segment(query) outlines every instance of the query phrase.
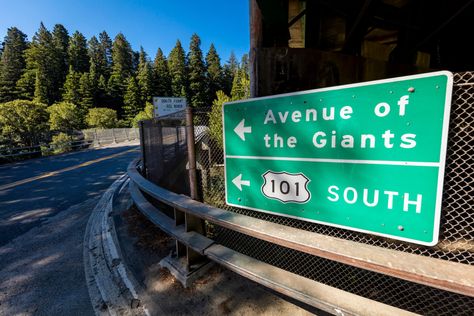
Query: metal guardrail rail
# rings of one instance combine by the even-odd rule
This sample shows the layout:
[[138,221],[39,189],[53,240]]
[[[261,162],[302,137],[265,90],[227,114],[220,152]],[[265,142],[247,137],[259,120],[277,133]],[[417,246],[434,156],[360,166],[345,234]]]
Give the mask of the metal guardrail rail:
[[[146,199],[142,191],[154,198],[180,211],[241,232],[245,232],[251,236],[269,239],[275,242],[289,241],[280,225],[257,220],[244,215],[236,214],[200,203],[186,196],[177,194],[159,187],[141,176],[137,169],[137,159],[128,166],[128,174],[131,180],[130,185],[131,196],[138,209],[153,223],[166,233],[198,253],[223,266],[241,275],[276,291],[312,306],[334,314],[353,315],[415,315],[412,313],[353,294],[315,281],[284,270],[242,254],[216,243],[211,239],[195,231],[186,231],[185,224],[179,223],[163,213]],[[261,235],[262,226],[266,226],[266,236]],[[311,251],[317,247],[309,247],[307,251]]]
[[[414,282],[472,297],[474,297],[474,266],[421,256],[359,243],[312,232],[305,231],[231,212],[201,203],[186,196],[177,194],[162,188],[142,177],[137,168],[137,160],[129,164],[128,173],[131,179],[131,187],[132,197],[138,208],[153,222],[166,232],[197,251],[215,261],[220,261],[208,255],[210,245],[215,245],[210,239],[195,232],[187,232],[174,225],[174,221],[162,213],[143,197],[142,192],[178,210],[218,225],[259,239],[307,253],[360,268],[381,273]],[[301,294],[289,293],[283,284],[274,281],[261,282],[276,282],[272,288],[285,294],[320,308],[319,301],[318,306],[310,300],[302,298]],[[372,311],[374,301],[370,301]],[[267,263],[259,262],[259,266]],[[348,295],[355,295],[344,291]],[[312,282],[318,282],[307,279]]]

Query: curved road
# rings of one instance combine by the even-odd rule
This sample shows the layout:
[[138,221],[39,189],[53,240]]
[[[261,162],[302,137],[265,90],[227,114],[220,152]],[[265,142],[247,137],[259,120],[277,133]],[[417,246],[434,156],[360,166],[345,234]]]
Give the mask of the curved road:
[[90,301],[84,274],[82,251],[84,233],[88,218],[99,197],[118,177],[124,173],[129,162],[140,154],[137,144],[98,149],[32,160],[0,166],[0,315],[94,315]]

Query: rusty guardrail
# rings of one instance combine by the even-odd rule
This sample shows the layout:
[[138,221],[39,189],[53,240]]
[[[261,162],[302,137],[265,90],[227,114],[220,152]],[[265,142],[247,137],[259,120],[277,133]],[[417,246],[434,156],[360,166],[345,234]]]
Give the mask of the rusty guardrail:
[[[142,192],[174,208],[174,209],[210,222],[231,228],[250,235],[283,244],[295,244],[287,236],[282,225],[256,220],[250,217],[221,210],[196,201],[184,195],[180,195],[159,187],[141,176],[137,169],[137,159],[128,166],[128,174],[130,178],[130,191],[132,199],[139,210],[154,224],[181,243],[213,261],[239,274],[285,295],[296,299],[307,304],[334,314],[357,315],[413,315],[412,313],[350,293],[292,273],[239,253],[216,243],[211,239],[195,231],[187,231],[186,225],[177,219],[173,219],[163,213],[146,199]],[[314,246],[304,247],[307,251],[320,253],[320,249]]]
[[250,236],[300,251],[367,270],[381,273],[414,282],[472,297],[474,297],[474,266],[421,256],[359,243],[290,227],[227,211],[201,203],[183,195],[179,195],[157,186],[140,175],[136,168],[137,160],[129,165],[128,173],[132,181],[138,188],[152,197],[176,209],[216,224]]

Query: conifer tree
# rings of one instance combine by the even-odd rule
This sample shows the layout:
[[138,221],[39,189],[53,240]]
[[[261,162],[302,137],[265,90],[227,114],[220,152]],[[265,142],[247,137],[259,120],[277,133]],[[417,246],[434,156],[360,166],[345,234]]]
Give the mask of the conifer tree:
[[84,115],[85,116],[89,109],[93,107],[94,97],[94,89],[90,74],[88,73],[83,73],[80,78],[79,85],[79,91],[80,99],[79,104],[78,104],[81,111]]
[[140,94],[139,87],[135,78],[131,76],[128,80],[127,90],[124,97],[124,108],[123,106],[124,114],[124,118],[130,125],[134,117],[144,108],[144,104],[142,101]]
[[195,107],[201,107],[205,105],[207,101],[206,86],[206,69],[204,64],[202,51],[200,47],[201,41],[197,34],[193,34],[191,38],[190,46],[190,50],[188,60],[189,61],[188,68],[189,91],[190,95],[190,104]]
[[17,82],[21,77],[24,68],[26,64],[24,56],[24,52],[27,48],[26,35],[18,29],[14,27],[7,29],[7,34],[4,39],[3,50],[0,60],[0,103],[1,103],[13,100],[19,97],[19,93],[16,87]]
[[154,68],[153,77],[153,91],[154,95],[159,96],[171,96],[171,80],[169,71],[168,66],[168,62],[161,49],[158,48],[153,67]]
[[55,71],[54,86],[55,95],[54,98],[55,100],[59,100],[61,95],[61,91],[65,81],[68,71],[68,53],[69,37],[68,32],[64,26],[60,24],[56,24],[53,29],[52,36],[53,43],[55,51],[54,62]]
[[235,76],[239,67],[238,66],[238,62],[235,56],[234,52],[231,52],[229,59],[223,68],[223,83],[224,93],[227,95],[231,94],[231,90],[233,85],[234,76]]
[[178,40],[175,46],[170,53],[168,60],[168,64],[171,81],[171,91],[173,96],[178,97],[186,97],[186,87],[187,81],[186,66],[186,62],[185,53],[180,41]]
[[81,74],[75,71],[74,70],[72,66],[70,66],[69,69],[68,76],[67,74],[66,79],[63,90],[63,101],[72,103],[78,105],[79,105],[81,100],[80,87],[80,82]]
[[145,52],[142,47],[140,48],[139,61],[137,75],[137,79],[143,103],[148,102],[146,101],[151,101],[153,95],[152,91],[153,75],[152,68]]
[[26,67],[34,70],[34,76],[35,80],[34,85],[34,101],[41,103],[50,104],[54,103],[56,100],[57,91],[55,91],[54,81],[55,69],[55,49],[51,34],[41,22],[39,30],[34,35],[31,45],[25,52],[27,63],[31,65]]
[[246,99],[250,97],[250,82],[248,70],[248,64],[244,55],[240,66],[237,70],[234,77],[231,92],[231,96],[232,100],[237,100]]
[[213,101],[216,97],[216,92],[223,89],[223,71],[220,62],[220,58],[213,44],[212,43],[206,56],[207,76],[208,90],[207,94],[208,96],[207,100],[208,104],[212,104]]
[[101,65],[102,68],[97,69],[98,73],[103,74],[105,79],[107,80],[109,78],[111,70],[112,58],[111,52],[112,50],[112,41],[107,33],[107,32],[104,31],[99,34],[99,43],[102,60]]
[[113,43],[111,52],[112,56],[112,72],[108,82],[108,93],[110,96],[118,113],[123,103],[123,97],[127,87],[127,82],[132,74],[133,53],[130,45],[123,34],[119,33],[115,38]]
[[69,65],[72,66],[74,71],[82,73],[89,71],[89,58],[87,48],[87,42],[85,38],[81,32],[76,31],[72,36],[69,41],[68,54]]

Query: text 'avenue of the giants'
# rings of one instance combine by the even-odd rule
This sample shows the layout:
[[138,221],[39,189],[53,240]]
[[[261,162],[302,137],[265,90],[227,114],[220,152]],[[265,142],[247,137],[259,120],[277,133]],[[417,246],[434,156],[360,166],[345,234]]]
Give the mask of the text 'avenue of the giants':
[[[383,146],[388,149],[393,148],[395,146],[406,149],[416,148],[416,134],[410,133],[406,133],[398,135],[388,129],[379,135],[369,134],[363,134],[357,135],[345,134],[339,135],[336,130],[326,131],[318,131],[312,132],[312,143],[315,148],[323,148],[327,147],[336,148],[374,148],[379,146]],[[337,119],[350,120],[354,112],[353,107],[346,105],[337,110],[335,106],[327,107],[323,107],[319,113],[317,109],[311,108],[307,109],[303,112],[298,110],[290,111],[279,112],[274,113],[271,109],[267,111],[264,120],[264,125],[271,124],[284,124],[290,121],[295,123],[306,122],[315,122],[319,120],[332,121]],[[386,102],[380,102],[375,105],[373,111],[374,117],[383,118],[392,115],[396,115],[404,117],[409,108],[409,95],[404,95],[398,100],[396,110],[392,110],[392,106]],[[296,148],[299,140],[294,136],[290,136],[285,138],[275,133],[272,136],[267,133],[263,138],[266,148]]]

